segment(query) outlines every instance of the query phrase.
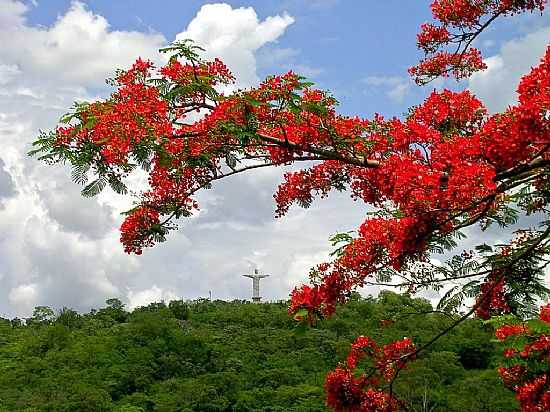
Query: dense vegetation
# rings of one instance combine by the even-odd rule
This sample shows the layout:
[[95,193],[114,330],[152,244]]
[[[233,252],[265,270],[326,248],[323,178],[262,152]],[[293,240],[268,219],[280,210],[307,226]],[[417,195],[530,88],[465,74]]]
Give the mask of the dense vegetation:
[[[427,301],[384,291],[377,299],[354,297],[337,315],[310,328],[299,327],[286,313],[287,302],[255,305],[240,301],[229,302],[200,300],[191,302],[156,303],[127,313],[118,299],[108,299],[106,307],[82,315],[66,308],[56,314],[48,307],[37,307],[32,318],[23,323],[17,319],[0,321],[0,412],[30,411],[102,412],[245,411],[325,411],[323,386],[326,373],[344,359],[354,338],[359,334],[371,335],[381,342],[389,342],[407,336],[422,344],[452,321],[447,316],[434,312]],[[443,338],[400,374],[394,389],[400,398],[408,401],[412,411],[518,411],[514,394],[503,387],[495,370],[502,353],[492,340],[492,331],[479,320],[469,320]]]

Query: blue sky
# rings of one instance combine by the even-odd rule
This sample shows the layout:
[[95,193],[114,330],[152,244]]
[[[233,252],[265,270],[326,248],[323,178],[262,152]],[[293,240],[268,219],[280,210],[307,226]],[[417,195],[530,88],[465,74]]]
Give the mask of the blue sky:
[[[64,0],[0,0],[0,138],[4,146],[0,154],[0,316],[29,315],[35,305],[66,306],[84,310],[101,305],[107,297],[119,297],[131,307],[163,299],[205,297],[211,289],[214,298],[233,299],[250,297],[251,283],[240,275],[257,268],[272,275],[263,284],[265,299],[285,299],[293,287],[306,279],[309,268],[327,259],[331,249],[327,239],[332,233],[357,229],[365,217],[366,206],[350,200],[346,194],[331,195],[328,200],[316,201],[309,210],[293,208],[284,219],[274,219],[273,195],[283,171],[276,169],[236,177],[200,195],[201,213],[183,222],[169,240],[138,257],[124,254],[119,242],[120,212],[131,207],[131,200],[105,191],[96,199],[83,199],[63,166],[48,167],[25,155],[39,131],[51,129],[75,100],[103,98],[110,92],[103,81],[117,68],[129,66],[138,56],[160,61],[157,49],[179,37],[192,37],[207,49],[208,57],[222,57],[236,74],[242,87],[251,86],[267,75],[293,70],[306,75],[340,99],[342,113],[371,117],[376,112],[389,116],[400,115],[436,87],[468,88],[485,102],[492,113],[516,102],[515,89],[520,77],[538,62],[550,39],[550,13],[509,18],[494,25],[478,41],[490,69],[459,84],[452,81],[436,82],[419,89],[408,79],[406,70],[421,57],[414,45],[419,25],[430,19],[429,0],[284,0],[207,2],[191,0],[166,1],[94,0],[79,2]],[[497,241],[508,234],[471,232],[465,248],[471,247],[483,237],[483,242]],[[142,187],[143,175],[135,177],[136,187]],[[437,292],[427,296],[437,302]],[[375,288],[363,292],[377,293]]]
[[[296,20],[274,44],[267,44],[259,53],[258,74],[262,77],[291,69],[303,73],[314,80],[320,87],[330,90],[340,102],[342,113],[371,117],[375,112],[390,116],[403,114],[412,105],[416,104],[434,88],[434,84],[421,88],[407,82],[407,68],[417,63],[422,55],[416,48],[415,41],[420,24],[432,19],[429,7],[431,0],[405,1],[401,0],[373,1],[331,0],[251,0],[247,1],[225,1],[234,8],[253,7],[260,19],[274,15],[288,14]],[[84,2],[91,11],[105,17],[113,30],[120,30],[162,33],[167,40],[172,41],[203,5],[216,3],[212,1],[185,0],[167,0],[160,2],[132,1],[89,0]],[[547,12],[543,17],[535,14],[505,19],[495,22],[476,46],[490,55],[503,42],[529,32],[550,22]],[[50,26],[72,5],[70,0],[27,2],[32,5],[27,16],[30,24]],[[406,89],[402,95],[391,97],[386,94],[392,83]],[[445,87],[456,89],[465,88],[464,83],[446,82]],[[273,62],[273,57],[277,50],[287,51],[287,56]],[[366,78],[393,78],[384,85]]]
[[[420,24],[430,18],[429,1],[410,1],[394,0],[381,2],[377,1],[312,0],[267,1],[226,1],[234,7],[254,7],[260,19],[273,15],[288,13],[296,20],[277,41],[277,45],[267,45],[260,56],[264,56],[265,62],[259,61],[259,75],[263,76],[303,66],[312,69],[314,80],[324,87],[332,91],[342,104],[342,110],[351,114],[370,115],[375,112],[399,114],[408,106],[384,98],[380,91],[366,86],[363,81],[367,76],[406,77],[406,69],[415,63],[420,55],[415,47],[415,35]],[[194,16],[203,4],[214,3],[194,0],[159,2],[92,0],[86,2],[90,10],[107,18],[113,30],[153,31],[162,33],[169,40],[174,38]],[[49,26],[70,7],[70,1],[50,0],[41,2],[28,13],[29,23]],[[272,48],[291,49],[295,54],[278,62],[270,62],[268,57]],[[411,92],[410,102],[416,94]]]

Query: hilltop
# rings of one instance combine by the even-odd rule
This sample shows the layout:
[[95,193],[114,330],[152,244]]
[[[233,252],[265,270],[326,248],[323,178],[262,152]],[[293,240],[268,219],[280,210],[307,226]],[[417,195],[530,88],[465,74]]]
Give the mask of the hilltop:
[[[331,319],[322,321],[311,327],[300,326],[286,314],[286,303],[251,304],[243,301],[202,301],[157,303],[128,312],[118,299],[109,299],[106,307],[83,314],[65,308],[56,315],[49,308],[39,307],[25,325],[4,319],[0,325],[0,411],[128,412],[217,411],[313,412],[325,411],[323,386],[326,373],[344,359],[354,338],[359,335],[370,335],[382,343],[408,336],[418,343],[424,342],[451,321],[446,315],[434,313],[428,301],[384,291],[377,299],[356,296]],[[395,385],[397,396],[409,402],[414,411],[514,411],[518,409],[514,395],[503,387],[495,370],[502,352],[493,345],[491,329],[474,319],[466,322],[435,344],[431,350],[403,371]]]

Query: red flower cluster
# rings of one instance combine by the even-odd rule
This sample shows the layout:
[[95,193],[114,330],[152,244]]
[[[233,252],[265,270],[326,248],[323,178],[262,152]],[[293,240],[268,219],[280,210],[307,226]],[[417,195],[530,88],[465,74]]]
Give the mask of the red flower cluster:
[[517,397],[521,405],[522,411],[529,412],[544,412],[550,410],[550,392],[548,389],[549,378],[548,374],[544,374],[531,381],[524,383],[517,391]]
[[418,47],[422,49],[427,53],[436,51],[439,44],[449,41],[449,36],[450,34],[447,28],[439,26],[429,23],[425,23],[421,25],[421,30],[417,37],[417,43]]
[[295,320],[302,321],[304,316],[300,314],[301,310],[307,310],[307,319],[310,324],[313,323],[315,315],[319,316],[326,313],[331,313],[334,311],[334,307],[328,308],[324,307],[326,300],[323,295],[323,291],[319,290],[318,286],[311,287],[307,285],[303,285],[300,289],[294,289],[291,294],[291,302],[288,310],[289,314],[294,315]]
[[[220,99],[200,121],[174,126],[169,119],[183,120],[188,111],[210,106],[205,95],[195,94],[177,98],[172,113],[156,88],[148,83],[152,64],[139,60],[130,70],[117,77],[121,87],[107,102],[93,104],[80,113],[81,124],[58,130],[58,143],[75,151],[82,150],[84,143],[92,143],[100,155],[96,162],[124,165],[134,156],[154,144],[157,153],[150,181],[152,190],[144,194],[144,204],[164,214],[171,214],[176,209],[189,211],[196,206],[188,197],[221,173],[224,160],[236,147],[245,158],[260,158],[277,165],[294,161],[298,158],[314,159],[335,144],[347,146],[346,152],[330,151],[332,158],[304,171],[288,173],[275,196],[278,217],[283,215],[294,201],[306,207],[316,195],[326,196],[332,188],[350,187],[354,196],[374,205],[393,204],[405,217],[394,221],[376,220],[365,222],[360,238],[349,246],[343,257],[314,295],[323,295],[315,301],[323,303],[328,314],[346,292],[383,265],[399,269],[410,259],[422,258],[431,234],[443,235],[451,231],[453,211],[468,209],[472,217],[494,201],[495,174],[511,167],[540,150],[547,138],[548,90],[535,87],[538,82],[548,82],[548,56],[542,64],[523,80],[520,86],[520,103],[504,114],[487,118],[486,111],[480,101],[467,92],[435,91],[403,121],[398,119],[385,120],[380,115],[371,121],[336,115],[334,99],[322,91],[311,89],[294,73],[269,78],[256,89],[233,97]],[[220,61],[195,66],[173,61],[159,70],[165,80],[183,85],[203,76],[205,87],[229,82],[233,78]],[[256,132],[255,142],[242,141],[238,133]]]
[[[418,65],[409,69],[409,73],[414,77],[417,83],[424,84],[440,76],[447,76],[451,74],[458,79],[464,78],[486,67],[478,50],[470,47],[473,41],[485,28],[487,23],[500,16],[517,14],[522,12],[538,10],[542,12],[548,0],[434,0],[431,5],[433,16],[440,25],[429,23],[423,24],[417,38],[418,47],[427,55]],[[446,47],[451,47],[453,51],[445,51]]]
[[[440,51],[427,58],[420,61],[419,64],[408,69],[409,74],[414,77],[416,82],[421,85],[426,82],[425,78],[430,79],[440,77],[448,77],[451,75],[457,79],[467,78],[476,72],[488,68],[483,61],[480,51],[475,48],[471,48],[466,51],[459,53]],[[432,40],[432,45],[429,47],[436,48],[433,44],[437,40]]]
[[540,315],[540,319],[545,322],[550,324],[550,304],[547,304],[541,308]]
[[[376,206],[392,205],[402,217],[395,219],[378,218],[365,221],[359,231],[359,237],[348,244],[339,259],[318,274],[316,286],[307,296],[311,301],[292,299],[291,310],[307,308],[310,313],[330,315],[337,302],[344,302],[351,289],[362,285],[366,278],[382,268],[387,267],[399,270],[407,267],[408,262],[425,259],[426,248],[433,237],[444,236],[453,231],[453,217],[463,214],[471,218],[499,208],[498,173],[515,168],[540,153],[546,160],[549,155],[546,149],[550,141],[550,118],[547,113],[550,106],[550,47],[539,65],[523,78],[519,88],[519,104],[510,108],[503,114],[488,117],[482,103],[466,91],[458,93],[447,90],[432,93],[423,104],[413,109],[405,122],[395,119],[387,121],[380,116],[362,126],[370,144],[369,148],[361,147],[362,153],[370,159],[377,159],[379,167],[359,167],[341,162],[327,161],[308,170],[287,174],[275,197],[280,215],[287,211],[292,201],[307,206],[316,194],[326,196],[331,188],[350,185],[354,196]],[[477,313],[482,318],[509,312],[505,289],[505,280],[493,272],[482,286]],[[541,90],[536,85],[544,85]]]
[[549,325],[543,329],[539,324],[536,328],[537,332],[524,323],[509,325],[504,325],[497,329],[496,334],[497,338],[502,341],[511,340],[515,347],[505,349],[505,356],[507,363],[507,367],[500,367],[498,371],[506,386],[516,392],[516,396],[520,403],[522,412],[541,412],[550,410],[550,378],[547,370],[541,369],[541,365],[547,365],[550,360],[550,320],[548,316],[550,309],[550,303],[540,309],[539,319]]
[[161,68],[160,72],[164,77],[173,81],[182,86],[191,84],[196,77],[203,77],[207,84],[213,85],[222,84],[230,84],[236,79],[223,62],[216,57],[213,62],[207,62],[203,65],[195,66],[189,63],[183,64],[177,60],[170,61],[169,64]]
[[327,196],[339,179],[347,181],[345,173],[346,169],[340,162],[334,161],[326,161],[307,170],[303,170],[298,172],[289,172],[284,175],[285,183],[279,186],[274,198],[277,205],[276,216],[280,217],[285,215],[289,209],[294,201],[303,207],[308,207],[316,195],[320,195],[321,198]]
[[146,83],[152,67],[152,63],[138,59],[131,69],[120,74],[116,80],[119,87],[118,91],[112,94],[110,100],[90,104],[86,109],[79,113],[81,123],[68,127],[57,129],[57,144],[77,150],[90,143],[97,147],[100,157],[96,161],[109,165],[122,165],[127,163],[129,154],[137,147],[157,142],[164,137],[169,137],[173,134],[172,124],[168,115],[168,103],[161,97],[158,89]]
[[155,227],[159,228],[160,221],[158,212],[148,207],[142,206],[133,211],[132,214],[127,217],[121,227],[121,241],[125,247],[125,252],[140,255],[143,247],[152,246],[154,243],[154,229]]
[[177,104],[175,112],[176,116],[185,118],[185,116],[190,110],[199,111],[199,106],[189,106],[189,103],[201,104],[206,102],[206,97],[204,93],[204,89],[191,86],[199,80],[203,86],[213,86],[227,85],[233,83],[235,79],[233,75],[222,61],[216,58],[214,61],[202,64],[182,63],[177,60],[173,60],[159,70],[164,80],[171,82],[174,86],[187,89],[189,91],[183,96],[178,96],[175,102]]
[[523,324],[515,324],[513,325],[504,325],[500,327],[496,330],[495,335],[498,339],[502,341],[511,336],[522,335],[529,333],[529,330],[527,326]]
[[438,20],[445,25],[463,27],[472,27],[478,24],[479,20],[487,11],[487,5],[488,1],[484,0],[433,0],[431,7],[434,18]]
[[361,378],[356,378],[352,372],[346,369],[338,368],[328,374],[326,379],[325,388],[327,395],[327,404],[334,412],[388,412],[396,410],[398,405],[397,401],[390,397],[388,393],[370,388],[365,389]]
[[477,299],[477,304],[476,315],[483,319],[488,319],[492,316],[496,316],[509,313],[510,309],[506,301],[505,284],[505,278],[500,271],[495,271],[488,275],[480,288],[480,293]]
[[500,366],[497,370],[505,385],[508,386],[512,386],[522,377],[525,372],[525,368],[520,365],[515,365],[507,368],[501,367]]
[[[382,382],[390,382],[398,371],[404,368],[415,348],[413,342],[408,338],[385,345],[381,349],[371,338],[362,336],[353,343],[345,364],[340,366],[327,375],[325,386],[327,394],[327,405],[336,412],[344,411],[355,412],[390,412],[398,409],[399,402],[388,393],[378,388]],[[358,377],[353,373],[359,362],[365,358],[369,358],[370,364],[369,374],[363,373]]]

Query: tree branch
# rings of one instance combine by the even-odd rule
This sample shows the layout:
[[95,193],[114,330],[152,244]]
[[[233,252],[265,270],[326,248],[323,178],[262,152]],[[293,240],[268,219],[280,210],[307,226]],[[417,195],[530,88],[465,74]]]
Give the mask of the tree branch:
[[303,147],[299,145],[269,136],[261,133],[256,133],[261,139],[279,145],[277,146],[285,147],[292,150],[307,152],[315,154],[323,158],[323,160],[336,160],[341,161],[347,164],[363,167],[367,167],[371,168],[380,166],[380,162],[376,160],[365,159],[361,157],[350,157],[342,155],[335,151],[319,148],[308,146],[310,147]]

